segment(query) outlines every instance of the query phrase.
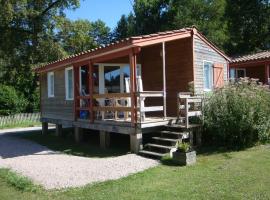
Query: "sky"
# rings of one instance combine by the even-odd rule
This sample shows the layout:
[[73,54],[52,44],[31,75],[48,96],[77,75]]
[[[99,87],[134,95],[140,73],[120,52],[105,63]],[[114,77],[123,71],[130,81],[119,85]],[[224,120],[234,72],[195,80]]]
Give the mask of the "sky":
[[95,21],[99,19],[100,19],[105,22],[107,26],[109,26],[112,30],[116,26],[122,14],[129,14],[132,10],[132,4],[133,0],[81,0],[79,9],[73,10],[66,10],[66,13],[65,11],[67,17],[73,20],[82,19],[87,19],[91,21]]

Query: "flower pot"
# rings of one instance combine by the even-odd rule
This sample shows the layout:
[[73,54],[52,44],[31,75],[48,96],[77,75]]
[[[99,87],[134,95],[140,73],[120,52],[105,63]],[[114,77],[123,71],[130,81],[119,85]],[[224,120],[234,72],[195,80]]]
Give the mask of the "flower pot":
[[174,151],[176,152],[172,152],[172,157],[175,162],[180,165],[192,165],[196,163],[196,151],[184,152]]

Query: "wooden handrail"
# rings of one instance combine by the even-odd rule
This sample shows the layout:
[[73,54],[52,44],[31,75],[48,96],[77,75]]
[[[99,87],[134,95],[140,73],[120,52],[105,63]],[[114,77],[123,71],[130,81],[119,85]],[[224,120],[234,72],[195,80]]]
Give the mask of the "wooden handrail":
[[88,95],[84,96],[77,96],[77,99],[89,99],[91,97]]
[[94,93],[93,98],[97,99],[104,98],[104,99],[107,98],[126,98],[131,97],[131,94],[129,93],[109,93],[105,94],[95,94]]
[[143,98],[150,97],[163,97],[164,96],[164,92],[162,91],[145,91],[143,92],[138,92],[136,93],[138,97],[145,97]]
[[97,106],[93,108],[95,112],[96,111],[105,111],[120,112],[131,112],[132,108],[131,107],[117,106]]
[[[131,97],[131,94],[129,93],[108,93],[106,94],[93,94],[93,98],[96,99],[116,98],[127,98]],[[163,91],[145,91],[143,92],[138,92],[135,94],[139,97],[162,97],[163,95]],[[88,95],[84,96],[77,96],[77,99],[88,99],[91,97]]]
[[[188,128],[189,128],[189,117],[197,117],[202,116],[202,105],[203,101],[202,97],[198,96],[191,96],[188,94],[179,93],[177,96],[178,100],[178,110],[177,112],[179,120],[180,118],[184,118],[185,120],[185,127]],[[198,105],[198,109],[194,110],[190,110],[190,106],[192,106],[193,105]]]

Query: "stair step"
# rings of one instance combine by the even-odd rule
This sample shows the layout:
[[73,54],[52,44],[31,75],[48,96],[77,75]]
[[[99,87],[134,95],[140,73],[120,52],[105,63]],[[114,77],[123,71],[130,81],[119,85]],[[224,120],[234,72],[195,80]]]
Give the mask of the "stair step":
[[179,139],[175,139],[160,137],[152,137],[152,139],[164,141],[171,142],[175,142],[179,141]]
[[[165,125],[165,127],[169,128],[173,128],[186,129],[186,125],[184,124],[173,124],[169,125]],[[194,128],[201,127],[201,125],[199,124],[189,124],[188,128]]]
[[164,153],[159,153],[151,151],[143,150],[139,151],[140,154],[148,155],[156,157],[161,158],[166,154]]
[[166,131],[161,131],[162,134],[165,134],[178,136],[182,136],[181,139],[188,139],[189,137],[189,133],[187,132],[180,132]]
[[164,149],[169,150],[175,146],[172,146],[160,145],[158,144],[149,143],[144,146],[146,146],[160,148]]

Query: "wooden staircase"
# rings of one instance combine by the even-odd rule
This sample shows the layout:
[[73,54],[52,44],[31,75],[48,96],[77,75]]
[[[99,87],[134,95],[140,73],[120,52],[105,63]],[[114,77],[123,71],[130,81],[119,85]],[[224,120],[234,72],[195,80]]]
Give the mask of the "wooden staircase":
[[190,132],[187,129],[180,126],[173,126],[169,125],[164,128],[166,129],[155,133],[155,136],[151,137],[150,142],[144,145],[144,148],[138,153],[144,156],[160,159],[165,155],[170,152],[171,149],[175,147],[177,141],[189,141],[190,136]]
[[180,93],[176,95],[178,100],[177,118],[172,120],[165,126],[165,130],[158,132],[151,138],[151,142],[144,145],[144,147],[139,153],[139,154],[160,159],[166,154],[170,152],[171,149],[175,147],[177,141],[188,142],[193,146],[193,136],[196,131],[196,145],[200,144],[201,140],[200,135],[197,130],[201,127],[201,124],[195,124],[191,122],[191,118],[198,118],[202,117],[202,97],[197,96],[193,96],[189,93]]

